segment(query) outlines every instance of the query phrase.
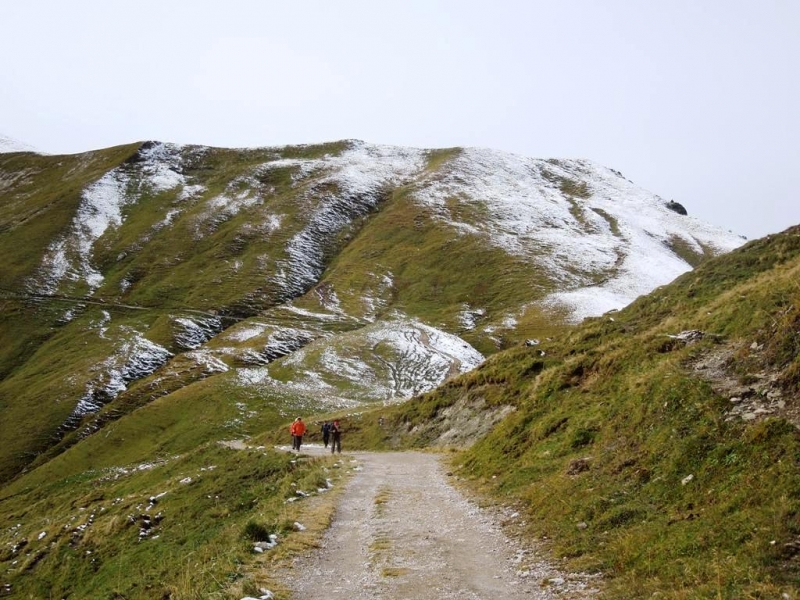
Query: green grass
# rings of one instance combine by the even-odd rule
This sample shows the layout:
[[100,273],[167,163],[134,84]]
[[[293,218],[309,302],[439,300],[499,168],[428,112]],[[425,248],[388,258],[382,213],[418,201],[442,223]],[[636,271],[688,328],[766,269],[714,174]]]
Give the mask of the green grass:
[[[129,464],[127,473],[117,470],[90,470],[64,478],[55,477],[35,487],[27,487],[0,501],[3,518],[0,559],[5,583],[11,583],[15,598],[76,597],[146,599],[164,597],[179,599],[241,597],[240,588],[253,576],[263,555],[253,554],[252,543],[272,534],[278,535],[279,546],[268,552],[280,556],[284,546],[297,545],[292,524],[304,509],[303,502],[285,504],[297,488],[314,486],[327,477],[337,478],[327,459],[297,461],[293,456],[254,450],[233,450],[213,444],[203,444],[188,452],[141,471]],[[146,519],[150,519],[149,535],[139,536]],[[11,548],[25,538],[28,543],[14,553]],[[162,494],[154,505],[149,499]]]
[[698,265],[713,254],[706,248],[701,248],[699,251],[688,243],[686,240],[678,236],[673,236],[668,245],[673,252],[693,267]]
[[590,207],[594,212],[602,217],[608,224],[611,230],[613,235],[617,237],[621,237],[621,232],[619,226],[618,220],[606,211],[600,208],[594,207]]
[[456,158],[461,154],[462,150],[461,148],[448,148],[444,149],[437,149],[428,151],[428,163],[427,167],[430,172],[438,172],[448,162]]
[[[800,433],[782,417],[752,423],[724,419],[730,403],[693,374],[689,364],[720,346],[713,337],[691,346],[663,344],[667,334],[695,328],[724,335],[723,343],[749,347],[754,340],[766,346],[757,359],[749,352],[739,352],[730,368],[734,375],[777,368],[786,394],[797,393],[797,380],[800,237],[796,228],[714,260],[608,318],[590,319],[564,338],[532,348],[521,347],[492,357],[483,366],[393,411],[388,420],[410,432],[458,400],[473,395],[517,407],[515,412],[455,461],[458,471],[475,489],[525,507],[528,535],[548,541],[553,555],[567,558],[567,568],[605,573],[607,598],[754,598],[795,597],[800,570],[790,545],[800,534]],[[426,443],[410,434],[404,444]],[[538,349],[546,349],[546,359],[537,358]]]
[[[285,300],[281,291],[264,285],[276,273],[288,239],[303,228],[321,196],[306,195],[315,180],[294,182],[295,168],[257,169],[266,162],[278,158],[316,158],[341,152],[349,143],[245,151],[208,149],[198,158],[188,149],[184,174],[206,188],[195,200],[179,200],[180,188],[154,194],[145,187],[137,190],[137,202],[124,206],[125,220],[121,228],[109,227],[93,248],[93,262],[106,277],[95,297],[112,316],[112,330],[129,326],[175,353],[181,350],[175,345],[172,318],[188,310],[211,311],[241,319]],[[0,332],[7,342],[0,350],[0,407],[4,415],[0,429],[4,442],[0,457],[0,481],[9,479],[30,463],[40,464],[79,440],[74,433],[61,442],[59,430],[113,345],[88,326],[89,321],[100,319],[100,308],[82,307],[80,297],[87,289],[66,279],[59,291],[63,298],[39,299],[34,303],[25,298],[26,281],[37,272],[47,245],[68,231],[84,188],[118,165],[132,175],[136,187],[137,170],[125,161],[135,156],[139,143],[75,156],[3,155],[0,168],[22,175],[15,186],[3,195],[0,206],[0,246],[7,265],[0,280],[2,309]],[[236,181],[255,173],[261,178],[252,193],[261,195],[261,201],[223,218],[207,209],[207,201],[222,194],[232,196],[243,190]],[[107,408],[104,419],[113,419],[155,399],[155,391],[138,387]],[[184,387],[198,380],[198,374],[176,359],[167,381],[156,393],[177,391],[176,382]],[[253,225],[263,222],[266,214],[280,216],[281,229],[267,234]],[[331,240],[326,252],[332,258],[347,241],[346,237]],[[169,228],[158,228],[170,210],[181,209]],[[113,308],[116,302],[149,308],[141,312]],[[69,309],[77,309],[79,316],[68,324],[62,319]]]

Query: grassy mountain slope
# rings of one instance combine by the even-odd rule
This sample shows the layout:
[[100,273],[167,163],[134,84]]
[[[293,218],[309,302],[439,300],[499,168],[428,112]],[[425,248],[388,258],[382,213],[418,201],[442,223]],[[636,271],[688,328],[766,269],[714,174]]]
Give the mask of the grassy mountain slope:
[[[71,156],[43,156],[31,153],[0,153],[0,247],[8,266],[0,274],[0,335],[9,342],[0,350],[1,482],[42,463],[117,419],[157,399],[166,398],[197,385],[230,402],[208,416],[221,437],[235,404],[269,397],[266,405],[282,404],[284,409],[323,410],[355,401],[402,400],[476,364],[448,335],[456,335],[485,356],[526,338],[552,335],[578,316],[622,305],[709,255],[735,248],[742,240],[671,211],[661,199],[638,188],[617,173],[584,161],[545,161],[474,149],[420,150],[343,141],[320,145],[235,150],[148,142]],[[359,377],[368,370],[374,390]],[[399,362],[413,363],[399,374]]]
[[[543,161],[473,149],[429,151],[380,147],[350,141],[314,146],[236,150],[144,143],[66,157],[0,153],[0,247],[9,264],[0,274],[0,440],[0,571],[5,594],[19,597],[228,598],[254,592],[252,541],[277,532],[286,551],[300,540],[290,531],[299,512],[294,489],[324,489],[336,470],[331,461],[295,462],[270,450],[223,446],[219,441],[272,439],[297,412],[349,412],[347,444],[371,447],[477,444],[457,458],[458,472],[467,482],[520,506],[527,534],[546,539],[571,567],[606,572],[610,597],[795,597],[798,584],[798,437],[800,232],[796,228],[704,263],[741,240],[670,211],[661,199],[636,187],[619,174],[584,161]],[[628,307],[571,327],[577,318],[618,307],[689,269],[700,267]],[[396,404],[445,382],[411,403]]]
[[[570,568],[601,571],[609,576],[608,598],[797,598],[800,587],[800,242],[799,226],[712,260],[618,312],[587,320],[573,331],[533,346],[519,346],[491,357],[479,368],[393,411],[381,410],[385,430],[406,432],[404,444],[423,445],[445,443],[459,424],[452,415],[459,408],[513,406],[513,412],[457,459],[457,473],[476,486],[520,507],[526,534],[548,541],[556,555],[566,557]],[[353,421],[351,440],[374,439],[376,415]]]
[[[565,348],[542,358],[516,346],[527,337],[564,339],[576,318],[621,305],[710,256],[740,245],[741,239],[670,211],[661,199],[638,188],[617,173],[584,161],[545,161],[474,149],[416,150],[345,141],[311,146],[236,150],[146,142],[67,157],[0,152],[0,248],[8,264],[0,274],[0,478],[0,569],[19,596],[196,597],[211,590],[220,597],[239,592],[230,583],[245,578],[252,553],[241,537],[250,520],[288,534],[290,483],[320,484],[324,465],[293,463],[261,449],[244,455],[216,442],[249,439],[279,428],[295,414],[392,406],[475,368],[485,355],[512,349],[475,373],[479,378],[508,363],[520,407],[530,377],[568,359]],[[498,408],[469,432],[477,437],[508,414],[509,379],[492,377],[467,404]],[[139,541],[139,531],[151,497],[166,491],[163,536]],[[436,395],[401,410],[411,424],[450,397]],[[422,422],[414,433],[420,443],[439,436]],[[378,444],[382,430],[374,424],[364,439]],[[454,394],[470,374],[445,388]],[[183,551],[201,557],[188,568]]]

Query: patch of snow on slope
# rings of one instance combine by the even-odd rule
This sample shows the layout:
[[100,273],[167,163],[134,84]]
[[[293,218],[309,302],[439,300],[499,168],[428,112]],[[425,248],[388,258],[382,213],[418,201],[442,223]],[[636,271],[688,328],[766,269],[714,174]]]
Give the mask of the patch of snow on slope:
[[152,342],[130,327],[120,327],[120,331],[125,335],[116,351],[94,369],[100,373],[87,384],[86,392],[80,400],[67,421],[66,425],[74,424],[87,414],[95,412],[126,389],[130,382],[149,375],[166,363],[172,354],[164,348]]
[[387,369],[390,381],[390,393],[386,395],[386,400],[403,400],[435,388],[451,375],[468,372],[480,365],[484,358],[480,353],[460,338],[417,321],[402,320],[380,323],[366,334],[373,349],[386,345],[380,356],[376,351],[375,356],[379,358]]
[[342,356],[332,347],[327,347],[323,351],[320,357],[320,361],[326,370],[346,379],[363,382],[369,379],[374,380],[376,379],[375,375],[370,367],[361,359],[351,356]]
[[284,310],[294,313],[303,317],[307,317],[316,320],[327,321],[336,320],[340,320],[342,316],[335,314],[319,313],[300,308],[289,303],[276,307],[277,309]]
[[178,201],[182,202],[195,197],[206,191],[207,188],[205,186],[197,184],[189,185],[184,184],[182,189],[178,195]]
[[329,312],[337,314],[344,314],[341,307],[341,303],[332,285],[325,285],[314,288],[314,294],[317,298],[322,308]]
[[680,215],[668,209],[664,200],[642,189],[610,170],[585,161],[569,161],[562,164],[567,175],[588,182],[593,194],[588,203],[594,208],[599,208],[617,220],[621,235],[625,241],[618,251],[620,258],[611,277],[596,285],[587,285],[549,296],[544,303],[571,309],[573,321],[624,307],[636,298],[670,282],[692,268],[668,247],[675,238],[702,254],[705,246],[719,253],[728,252],[742,245],[745,239],[688,216]]
[[[353,333],[349,343],[346,335],[341,345],[328,345],[320,353],[315,345],[295,351],[280,363],[281,370],[289,369],[293,373],[291,381],[281,382],[271,377],[268,367],[237,370],[237,379],[241,385],[265,385],[295,398],[300,397],[322,405],[342,405],[342,395],[346,394],[349,402],[369,401],[398,402],[434,388],[450,376],[472,370],[483,361],[483,356],[460,338],[416,321],[400,318],[394,321],[377,323]],[[365,352],[354,352],[353,347],[365,349]]]
[[[289,241],[286,250],[288,258],[280,261],[281,269],[275,279],[289,297],[300,295],[319,279],[324,268],[325,246],[355,219],[366,214],[380,202],[383,189],[402,184],[421,172],[425,165],[426,152],[416,149],[371,145],[360,142],[352,142],[349,148],[338,156],[326,156],[320,159],[283,159],[264,164],[262,168],[298,166],[306,173],[314,173],[315,177],[305,195],[306,201],[313,199],[315,203],[306,226]],[[333,186],[338,193],[328,191]]]
[[511,329],[516,327],[518,323],[517,319],[513,316],[508,315],[502,320],[501,325],[506,328]]
[[281,326],[251,321],[247,321],[236,325],[226,330],[220,339],[221,343],[247,344],[243,346],[225,346],[215,347],[214,351],[233,357],[240,363],[248,365],[264,365],[289,354],[303,347],[316,338],[328,335],[321,332],[307,329]]
[[104,339],[108,339],[105,334],[108,330],[108,326],[111,322],[111,316],[109,312],[105,310],[101,310],[101,319],[98,321],[91,321],[89,327],[98,329],[98,333],[99,337]]
[[388,272],[380,276],[370,272],[368,275],[377,280],[377,289],[374,290],[374,296],[366,292],[362,292],[361,301],[364,307],[364,311],[363,318],[371,323],[376,320],[378,311],[383,310],[388,304],[394,282],[392,273]]
[[[692,267],[669,249],[668,245],[676,236],[701,253],[703,245],[723,252],[742,245],[742,238],[669,210],[662,199],[638,187],[612,171],[585,161],[546,161],[483,149],[466,149],[417,188],[415,196],[419,201],[434,208],[440,218],[449,222],[461,233],[483,235],[493,245],[538,264],[546,275],[570,292],[549,297],[548,303],[568,306],[575,319],[625,305],[640,295],[670,281]],[[454,200],[477,208],[486,219],[471,223],[460,222],[450,213],[448,202]],[[578,194],[570,193],[568,184],[583,187]],[[597,287],[596,280],[606,280],[605,284]]]
[[232,195],[222,194],[210,199],[207,204],[211,213],[222,214],[229,218],[236,215],[242,209],[257,205],[263,201],[258,195],[254,195],[252,190],[245,190]]
[[129,181],[128,175],[116,169],[109,172],[84,190],[78,209],[71,225],[69,233],[51,244],[45,254],[40,273],[40,280],[36,292],[53,294],[64,279],[73,281],[86,280],[91,292],[101,285],[104,277],[92,266],[92,248],[94,243],[111,226],[119,226],[122,222],[122,207],[128,202],[125,194]]
[[141,170],[144,176],[143,182],[149,185],[153,191],[158,192],[169,190],[181,185],[185,185],[186,181],[182,173],[182,155],[183,147],[175,144],[157,142],[144,144],[139,153]]
[[458,314],[459,321],[464,328],[468,330],[474,329],[477,325],[478,320],[485,315],[486,311],[482,308],[476,309],[471,309],[469,304],[464,303],[462,311]]
[[265,385],[276,380],[270,378],[268,369],[263,367],[248,367],[236,369],[236,379],[239,384],[246,387],[252,387]]
[[111,170],[83,191],[79,206],[68,230],[63,236],[51,243],[46,252],[36,281],[31,283],[32,291],[39,293],[54,294],[63,280],[86,281],[91,294],[103,283],[104,277],[93,265],[93,245],[111,227],[120,227],[124,221],[123,207],[136,201],[136,190],[146,188],[160,192],[182,184],[185,180],[179,172],[181,159],[178,145],[156,143],[142,146],[135,169],[125,165]]
[[[496,151],[477,149],[464,149],[461,153],[447,163],[415,192],[415,198],[436,209],[440,217],[450,222],[458,229],[487,235],[491,243],[513,254],[526,256],[534,250],[535,235],[548,229],[565,229],[563,235],[574,235],[575,221],[558,190],[540,175],[536,160]],[[446,206],[451,199],[474,204],[486,215],[485,223],[465,223],[455,220]]]
[[208,351],[203,349],[186,352],[185,357],[190,359],[197,365],[202,367],[203,371],[207,374],[226,372],[230,369],[224,362],[214,356]]
[[229,182],[223,193],[209,199],[206,203],[206,210],[198,218],[198,224],[203,225],[209,225],[214,228],[238,214],[241,210],[262,204],[264,200],[258,192],[258,182],[252,178],[253,177],[239,177]]
[[259,336],[265,332],[270,326],[266,324],[254,322],[249,322],[241,326],[234,326],[227,330],[224,335],[224,339],[239,342],[243,342]]
[[162,229],[171,225],[174,220],[182,211],[178,209],[170,209],[166,214],[163,220],[158,223],[154,226],[154,230],[158,231]]
[[289,354],[303,347],[313,340],[316,336],[313,332],[306,330],[282,327],[275,327],[269,336],[260,354],[265,357],[267,361],[272,361]]
[[218,334],[222,329],[222,323],[220,318],[208,316],[210,317],[179,317],[173,319],[173,333],[176,344],[184,349],[192,350],[198,348],[203,344]]

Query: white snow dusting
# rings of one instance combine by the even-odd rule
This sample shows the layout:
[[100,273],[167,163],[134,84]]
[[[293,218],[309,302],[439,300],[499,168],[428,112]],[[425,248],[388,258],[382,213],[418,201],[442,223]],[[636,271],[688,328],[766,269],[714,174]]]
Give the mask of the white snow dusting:
[[10,137],[0,134],[0,154],[4,153],[27,152],[40,153],[37,149],[30,145]]
[[175,144],[157,142],[150,144],[145,144],[139,152],[141,171],[144,177],[141,183],[149,186],[153,191],[158,192],[169,190],[181,185],[185,185],[186,181],[182,173],[182,146]]
[[54,294],[64,280],[86,281],[91,295],[103,282],[104,277],[93,265],[93,245],[111,227],[120,227],[124,220],[124,207],[138,199],[136,194],[144,189],[156,192],[164,191],[185,183],[185,178],[180,173],[181,147],[173,144],[152,143],[141,148],[136,167],[122,166],[111,170],[83,191],[80,204],[66,233],[51,243],[45,254],[38,276],[31,286],[36,293]]
[[187,349],[196,349],[219,333],[222,328],[222,323],[219,318],[211,316],[205,317],[179,317],[173,318],[175,342],[182,348]]
[[252,322],[248,322],[239,326],[235,326],[227,330],[224,335],[224,339],[237,342],[243,342],[259,336],[265,332],[270,326],[264,323]]
[[[414,320],[397,315],[395,320],[372,324],[359,331],[344,335],[339,343],[327,344],[321,351],[314,343],[296,351],[280,361],[282,371],[288,368],[294,373],[290,381],[279,381],[271,376],[269,367],[237,369],[237,381],[244,386],[268,386],[296,396],[305,397],[318,403],[339,406],[353,405],[363,401],[398,402],[432,389],[450,376],[471,371],[483,361],[483,356],[460,338]],[[342,396],[341,389],[348,389],[346,400]]]
[[198,366],[202,367],[203,371],[207,374],[227,372],[230,368],[224,362],[214,356],[210,351],[201,349],[202,350],[196,350],[185,353],[185,356],[195,362]]
[[79,401],[66,423],[73,423],[85,415],[97,411],[106,403],[127,389],[128,383],[151,374],[165,363],[172,355],[169,351],[145,338],[137,330],[123,326],[118,329],[122,336],[119,344],[114,353],[94,368],[100,373],[87,384],[85,394]]
[[486,311],[481,308],[472,310],[468,304],[464,304],[462,311],[458,315],[460,323],[465,329],[470,330],[475,328],[479,319],[485,315]]
[[[670,281],[692,267],[670,250],[669,244],[677,237],[700,253],[704,245],[723,253],[743,244],[742,238],[669,210],[661,198],[636,186],[613,171],[584,160],[554,161],[527,158],[492,150],[466,149],[418,187],[414,197],[436,210],[437,215],[462,233],[485,236],[491,244],[538,264],[547,276],[569,291],[547,297],[546,304],[567,306],[575,320],[625,306],[638,296]],[[486,218],[481,222],[460,222],[450,213],[447,202],[454,200],[475,206]],[[606,280],[604,284],[594,285],[599,275]]]
[[101,237],[110,226],[119,226],[122,222],[122,209],[127,203],[126,189],[129,183],[129,176],[116,169],[109,172],[84,190],[78,209],[67,234],[50,245],[45,255],[40,272],[39,284],[35,292],[51,294],[55,293],[63,279],[74,281],[85,280],[92,292],[102,284],[103,277],[92,264],[92,248],[95,241]]

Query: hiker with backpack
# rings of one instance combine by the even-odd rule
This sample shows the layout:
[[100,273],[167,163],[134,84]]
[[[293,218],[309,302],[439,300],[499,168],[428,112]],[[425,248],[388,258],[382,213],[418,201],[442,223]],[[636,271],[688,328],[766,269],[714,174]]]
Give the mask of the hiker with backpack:
[[324,447],[327,448],[329,443],[331,428],[331,423],[327,421],[323,422],[321,430]]
[[340,424],[338,420],[334,420],[331,425],[330,432],[332,437],[331,444],[331,450],[332,454],[338,451],[341,454],[341,433],[342,433]]
[[298,451],[299,451],[302,443],[302,439],[304,434],[306,430],[306,426],[300,417],[297,417],[290,427],[290,433],[292,437],[292,449]]

